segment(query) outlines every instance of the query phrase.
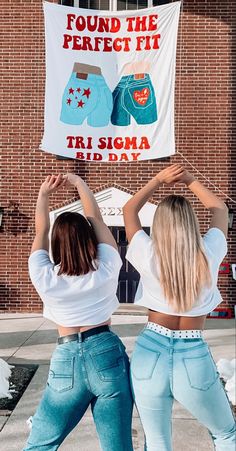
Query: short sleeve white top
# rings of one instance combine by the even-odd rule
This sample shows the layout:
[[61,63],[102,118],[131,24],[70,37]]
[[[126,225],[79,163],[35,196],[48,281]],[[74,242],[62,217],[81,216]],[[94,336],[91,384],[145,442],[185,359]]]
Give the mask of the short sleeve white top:
[[211,274],[212,282],[210,287],[204,287],[201,292],[192,309],[184,313],[178,313],[174,312],[166,300],[158,278],[158,260],[154,250],[152,239],[142,230],[137,231],[131,241],[126,256],[126,258],[140,274],[140,280],[135,298],[135,303],[152,310],[177,316],[192,316],[190,317],[205,315],[211,312],[222,300],[221,295],[217,286],[218,273],[220,264],[227,253],[227,242],[225,236],[221,230],[217,228],[211,228],[203,237],[203,244],[206,256],[208,261]]
[[119,272],[122,264],[122,261],[117,250],[108,244],[100,243],[98,246],[98,255],[97,259],[98,267],[97,271],[91,271],[84,275],[74,276],[62,275],[58,275],[59,267],[54,265],[50,259],[49,254],[46,250],[38,250],[32,253],[29,258],[29,272],[31,280],[44,305],[43,313],[46,318],[52,320],[57,324],[66,327],[94,325],[104,322],[109,319],[111,315],[117,308],[119,304],[116,294],[118,281]]

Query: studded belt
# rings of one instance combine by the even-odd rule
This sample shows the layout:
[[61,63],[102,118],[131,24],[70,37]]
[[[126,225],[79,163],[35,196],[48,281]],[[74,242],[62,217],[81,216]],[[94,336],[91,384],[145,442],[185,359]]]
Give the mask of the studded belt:
[[146,326],[146,328],[162,335],[168,337],[170,337],[178,339],[185,339],[202,338],[202,331],[200,330],[172,330],[167,328],[163,326],[161,326],[153,322],[148,322]]

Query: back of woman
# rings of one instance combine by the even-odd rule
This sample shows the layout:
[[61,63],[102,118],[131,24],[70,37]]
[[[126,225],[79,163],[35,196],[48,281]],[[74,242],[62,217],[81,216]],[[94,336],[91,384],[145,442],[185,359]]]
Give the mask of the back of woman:
[[[56,324],[58,331],[57,345],[51,359],[46,389],[32,421],[32,429],[25,450],[56,450],[81,419],[90,405],[103,451],[132,451],[131,425],[133,404],[129,380],[129,363],[125,348],[119,337],[110,330],[111,316],[119,304],[116,295],[119,273],[122,263],[113,236],[103,221],[97,204],[92,192],[81,178],[70,173],[66,176],[49,176],[40,188],[36,209],[35,223],[36,233],[29,260],[29,269],[31,280],[42,300],[44,308],[44,316]],[[52,229],[51,240],[52,261],[49,256],[49,195],[57,190],[65,184],[69,184],[77,188],[84,211],[84,216],[74,212],[66,212],[57,217]]]
[[[217,284],[219,266],[227,251],[226,235],[227,231],[227,210],[226,205],[179,165],[174,165],[162,171],[134,196],[124,207],[124,214],[127,236],[130,243],[126,257],[140,273],[140,282],[136,296],[135,302],[149,309],[148,323],[137,339],[131,363],[131,374],[134,397],[145,432],[147,451],[171,451],[171,416],[173,401],[177,400],[208,428],[214,440],[215,449],[219,451],[235,449],[235,424],[231,409],[207,344],[203,339],[202,332],[206,315],[214,309],[222,300]],[[189,202],[182,196],[171,195],[164,199],[158,206],[154,217],[151,238],[143,231],[137,213],[159,186],[163,184],[170,185],[174,183],[184,183],[212,214],[210,229],[202,238],[200,234],[197,218]]]

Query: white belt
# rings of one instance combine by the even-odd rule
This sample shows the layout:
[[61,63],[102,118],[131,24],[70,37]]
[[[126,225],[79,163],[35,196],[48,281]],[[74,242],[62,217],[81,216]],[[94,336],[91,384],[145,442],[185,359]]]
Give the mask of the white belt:
[[170,337],[178,339],[183,339],[202,338],[202,331],[200,330],[171,330],[165,327],[152,322],[148,322],[146,326],[146,328],[167,337]]

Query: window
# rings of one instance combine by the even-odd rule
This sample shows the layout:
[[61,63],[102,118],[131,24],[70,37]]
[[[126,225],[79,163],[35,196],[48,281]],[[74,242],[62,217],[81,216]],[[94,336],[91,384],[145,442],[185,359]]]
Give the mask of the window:
[[109,10],[111,9],[110,6],[110,4],[111,0],[59,0],[59,2],[58,3],[63,5],[66,6],[70,6],[79,7],[87,9]]
[[172,1],[164,0],[59,0],[58,3],[66,6],[70,6],[102,10],[110,10],[114,11],[119,10],[125,10],[140,9],[148,7],[161,5],[166,3],[170,3]]

